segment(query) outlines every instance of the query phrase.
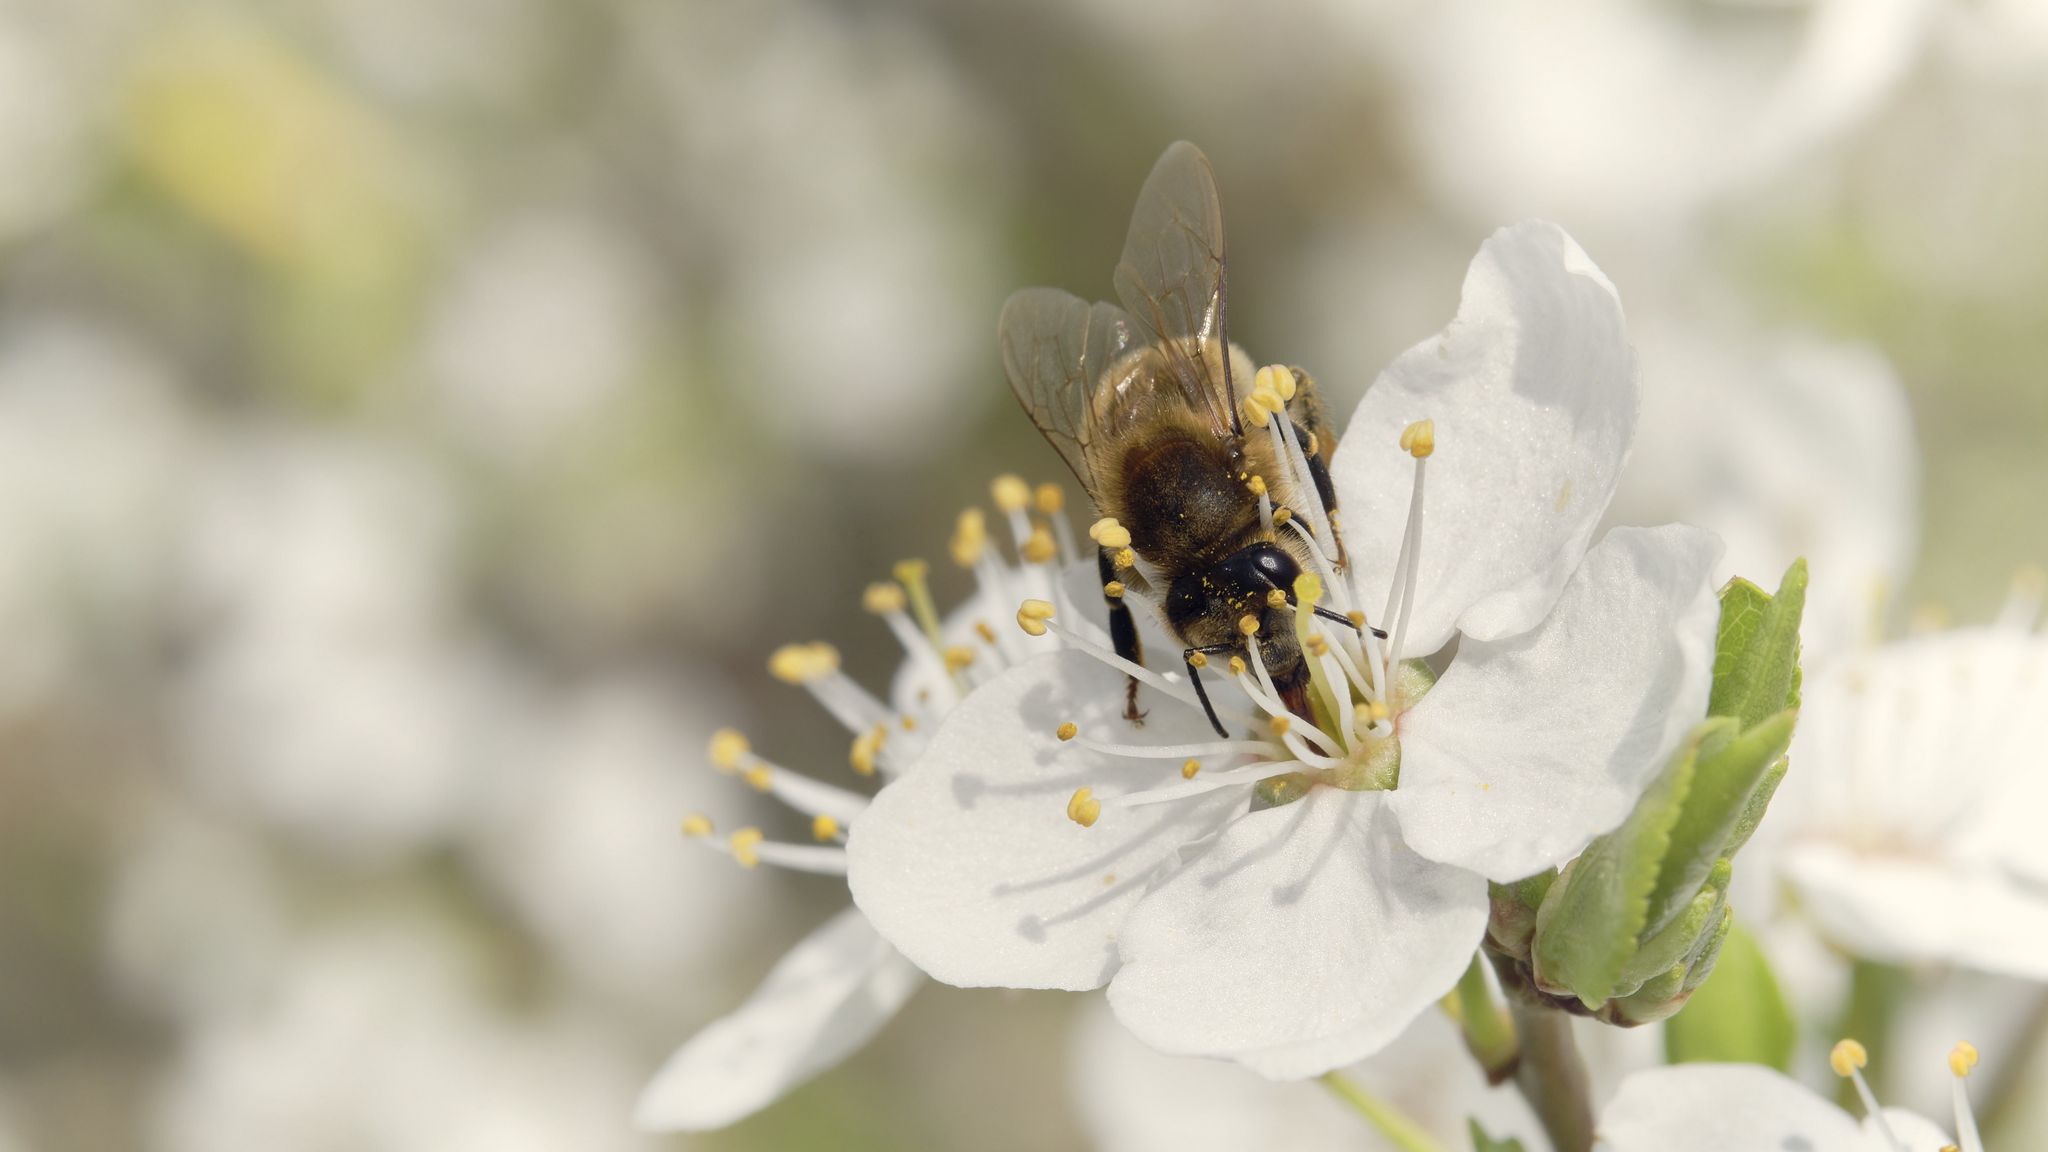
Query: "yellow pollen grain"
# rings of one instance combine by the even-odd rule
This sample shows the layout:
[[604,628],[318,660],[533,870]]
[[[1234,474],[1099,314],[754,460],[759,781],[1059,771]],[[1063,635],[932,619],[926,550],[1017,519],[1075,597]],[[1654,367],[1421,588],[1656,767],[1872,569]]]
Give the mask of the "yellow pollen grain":
[[1368,714],[1374,722],[1384,721],[1390,714],[1388,707],[1383,701],[1375,700],[1370,702],[1367,709]]
[[958,566],[971,569],[980,558],[987,542],[986,518],[979,508],[969,508],[962,511],[957,520],[954,534],[948,545],[950,555]]
[[1967,1077],[1979,1061],[1979,1054],[1973,1045],[1965,1041],[1956,1044],[1949,1055],[1948,1062],[1952,1072],[1958,1079]]
[[1084,786],[1077,789],[1067,804],[1066,811],[1069,818],[1076,823],[1084,827],[1092,827],[1100,816],[1101,803],[1093,797],[1091,788]]
[[1268,607],[1275,609],[1285,608],[1288,604],[1288,598],[1283,590],[1276,588],[1269,590],[1265,599]]
[[1251,637],[1257,635],[1260,629],[1260,625],[1257,615],[1247,614],[1239,619],[1237,626],[1240,633],[1247,637]]
[[881,725],[876,726],[856,736],[853,740],[849,756],[850,765],[855,773],[862,776],[872,776],[876,770],[878,755],[886,740],[887,728]]
[[992,499],[996,507],[1005,514],[1024,511],[1030,504],[1032,496],[1030,487],[1022,478],[1012,474],[1004,474],[996,477],[991,486]]
[[722,773],[730,775],[738,770],[743,759],[751,749],[747,738],[736,729],[722,728],[712,734],[708,747],[708,754],[714,766]]
[[1192,779],[1199,773],[1201,765],[1199,760],[1190,758],[1181,767],[1181,774],[1184,779]]
[[1413,457],[1420,459],[1430,456],[1434,449],[1434,420],[1424,419],[1409,424],[1400,435],[1399,446]]
[[1131,542],[1131,534],[1114,517],[1103,517],[1090,526],[1088,534],[1091,539],[1103,548],[1115,550],[1128,547]]
[[1208,656],[1204,653],[1197,651],[1189,654],[1186,661],[1190,667],[1197,669],[1205,668],[1208,664]]
[[828,842],[836,840],[840,837],[842,830],[839,820],[830,815],[821,813],[814,818],[812,828],[814,838],[820,842]]
[[1130,570],[1134,568],[1136,559],[1134,551],[1127,546],[1116,550],[1112,558],[1113,566],[1119,570]]
[[1837,1042],[1830,1051],[1829,1064],[1837,1076],[1847,1078],[1868,1064],[1868,1053],[1864,1046],[1855,1040],[1846,1038]]
[[892,575],[902,584],[913,584],[924,580],[929,575],[929,564],[921,559],[912,558],[897,562],[892,569]]
[[1246,484],[1249,491],[1254,497],[1266,495],[1268,491],[1268,487],[1263,477],[1258,475],[1253,475],[1247,480]]
[[1103,584],[1103,594],[1109,599],[1120,599],[1125,595],[1127,588],[1123,582],[1113,580]]
[[773,788],[773,776],[772,769],[764,764],[758,764],[744,772],[743,778],[747,783],[758,791],[767,792]]
[[962,645],[948,646],[942,653],[945,666],[949,673],[956,673],[963,670],[972,664],[976,658],[976,652],[970,647]]
[[996,635],[992,627],[985,621],[975,621],[974,626],[975,633],[986,643],[992,646],[997,643]]
[[1270,724],[1271,730],[1276,737],[1283,737],[1291,731],[1293,721],[1291,716],[1281,715],[1272,718]]
[[1042,523],[1035,526],[1020,548],[1020,555],[1025,562],[1035,564],[1045,564],[1051,562],[1057,554],[1056,542],[1049,528]]
[[747,827],[735,831],[729,838],[728,847],[735,861],[743,867],[750,869],[755,868],[759,862],[758,848],[765,836],[760,829],[755,827]]
[[881,615],[903,611],[907,606],[907,596],[902,587],[896,584],[879,582],[868,585],[863,594],[862,601],[863,609],[872,614]]
[[1311,633],[1307,639],[1306,646],[1310,653],[1318,657],[1327,655],[1330,649],[1327,639],[1320,633]]
[[840,660],[839,653],[831,645],[823,643],[786,645],[776,650],[770,657],[769,670],[775,678],[789,684],[804,684],[827,676],[838,670]]
[[1028,599],[1021,603],[1017,611],[1016,618],[1019,627],[1029,635],[1036,637],[1045,635],[1047,631],[1045,621],[1052,619],[1054,615],[1054,606],[1045,600]]
[[1242,656],[1232,655],[1228,663],[1228,668],[1233,676],[1242,676],[1246,674],[1248,666]]
[[899,724],[902,729],[907,732],[916,730],[918,723],[917,719],[913,716],[906,714],[900,718]]
[[715,830],[712,821],[707,817],[701,814],[691,814],[684,817],[681,823],[681,834],[686,837],[693,838],[701,838],[710,836]]
[[1071,721],[1061,722],[1055,732],[1056,737],[1063,742],[1072,740],[1078,735],[1078,725]]
[[1048,482],[1038,485],[1034,492],[1034,504],[1038,512],[1047,516],[1055,515],[1063,510],[1065,502],[1064,489],[1057,484]]

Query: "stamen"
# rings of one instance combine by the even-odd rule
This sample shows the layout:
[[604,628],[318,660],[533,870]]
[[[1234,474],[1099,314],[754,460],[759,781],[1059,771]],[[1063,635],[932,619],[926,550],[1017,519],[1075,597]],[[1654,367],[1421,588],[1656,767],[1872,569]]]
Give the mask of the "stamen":
[[827,814],[848,822],[868,805],[868,797],[816,780],[755,756],[743,774],[747,783],[759,791],[771,794],[788,806],[810,817]]
[[1049,628],[1047,622],[1053,619],[1056,609],[1050,602],[1036,599],[1027,599],[1020,604],[1016,616],[1017,623],[1022,630],[1033,637],[1043,637]]
[[905,611],[909,598],[903,587],[896,584],[879,583],[868,586],[863,595],[863,608],[884,620],[908,658],[921,666],[932,679],[944,684],[951,694],[942,706],[950,708],[967,688],[965,683],[955,678],[953,669],[944,658],[933,635],[919,630]]
[[1041,523],[1034,526],[1019,546],[1019,554],[1026,563],[1043,565],[1051,563],[1058,555],[1058,547],[1050,529],[1045,524]]
[[1058,484],[1042,483],[1034,490],[1034,504],[1038,512],[1052,524],[1058,547],[1059,560],[1063,566],[1072,562],[1075,552],[1070,530],[1066,517],[1062,514],[1065,503],[1064,491]]
[[1103,584],[1103,593],[1107,598],[1120,599],[1125,595],[1127,588],[1124,582],[1113,580]]
[[838,840],[843,836],[843,830],[840,821],[829,814],[819,813],[813,820],[812,830],[814,838],[821,842],[830,842]]
[[1205,794],[1229,787],[1255,785],[1261,780],[1290,771],[1298,766],[1286,761],[1259,761],[1221,772],[1212,773],[1181,783],[1128,793],[1111,799],[1106,803],[1119,808],[1131,808],[1171,802]]
[[1083,827],[1092,827],[1100,815],[1101,803],[1094,798],[1091,788],[1084,786],[1077,789],[1068,802],[1066,809],[1067,814],[1070,819]]
[[955,645],[946,648],[941,654],[943,661],[948,672],[956,674],[971,666],[976,658],[976,652],[971,646]]
[[1832,1048],[1829,1058],[1831,1068],[1839,1076],[1851,1080],[1857,1092],[1869,1121],[1896,1152],[1910,1152],[1907,1147],[1890,1127],[1886,1118],[1861,1070],[1868,1064],[1868,1052],[1858,1041],[1844,1038]]
[[891,573],[908,592],[915,617],[926,638],[935,646],[939,644],[941,635],[939,619],[930,594],[927,580],[929,565],[921,559],[909,559],[897,562]]
[[1092,524],[1088,533],[1091,539],[1105,549],[1117,550],[1130,548],[1132,538],[1130,532],[1113,517],[1105,517]]
[[1967,1042],[1958,1042],[1949,1055],[1949,1065],[1953,1074],[1952,1095],[1956,1132],[1960,1147],[1958,1152],[1984,1152],[1983,1142],[1966,1087],[1966,1080],[1980,1059],[1977,1050]]
[[1237,626],[1240,633],[1249,639],[1256,636],[1260,629],[1260,623],[1256,615],[1247,614],[1240,618]]
[[1134,569],[1136,565],[1136,558],[1134,550],[1128,547],[1116,549],[1112,557],[1112,563],[1117,570],[1126,571]]
[[729,837],[727,847],[734,860],[744,868],[753,869],[759,865],[758,849],[764,840],[764,833],[758,827],[746,827],[736,831]]
[[882,753],[889,730],[886,725],[877,724],[855,736],[850,751],[850,765],[855,773],[862,776],[872,776],[876,771],[878,756]]
[[736,729],[722,728],[713,733],[708,746],[708,754],[715,768],[722,774],[733,775],[742,768],[750,750],[747,738]]
[[693,839],[709,837],[715,830],[712,820],[703,815],[694,813],[684,817],[681,823],[681,833],[684,837]]
[[1001,474],[994,479],[991,486],[992,499],[998,509],[1006,514],[1023,512],[1030,506],[1033,496],[1032,490],[1021,477],[1011,474]]
[[903,613],[908,605],[908,597],[900,585],[883,582],[868,585],[863,594],[862,602],[864,610],[879,617],[895,613]]
[[[1172,679],[1120,656],[1098,643],[1053,621],[1045,621],[1044,627],[1058,637],[1068,647],[1137,679],[1168,697],[1197,710],[1201,710],[1201,704],[1192,687],[1177,679]],[[1218,718],[1241,719],[1242,714],[1227,715],[1219,707]]]
[[986,518],[979,508],[968,508],[961,512],[956,522],[955,532],[948,545],[950,555],[958,566],[964,569],[973,569],[983,553],[987,543]]
[[839,667],[839,654],[831,645],[822,643],[784,645],[771,654],[769,665],[770,674],[785,683],[793,685],[806,685],[829,675]]

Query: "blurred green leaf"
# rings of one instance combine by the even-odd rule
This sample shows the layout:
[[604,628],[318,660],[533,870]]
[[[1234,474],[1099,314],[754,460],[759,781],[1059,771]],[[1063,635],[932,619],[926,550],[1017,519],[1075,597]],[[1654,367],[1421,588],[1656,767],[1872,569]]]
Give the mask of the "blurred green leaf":
[[1512,1138],[1504,1139],[1497,1139],[1489,1135],[1476,1119],[1468,1118],[1468,1126],[1473,1146],[1474,1152],[1524,1152],[1524,1147],[1520,1141]]
[[1729,845],[1748,812],[1751,801],[1775,764],[1780,763],[1791,738],[1797,713],[1787,709],[1750,730],[1730,739],[1730,726],[1719,727],[1701,745],[1690,787],[1685,795],[1649,901],[1645,932],[1657,934],[1692,901],[1716,863],[1731,852]]
[[1743,731],[1755,726],[1781,711],[1797,706],[1799,683],[1799,632],[1807,583],[1807,564],[1801,558],[1787,570],[1776,594],[1769,595],[1753,584],[1740,578],[1732,579],[1722,592],[1722,610],[1708,714],[1735,718]]
[[1796,1024],[1772,970],[1757,940],[1737,923],[1728,930],[1710,976],[1694,992],[1684,1008],[1666,1024],[1666,1057],[1671,1062],[1741,1062],[1761,1064],[1788,1071],[1796,1040]]

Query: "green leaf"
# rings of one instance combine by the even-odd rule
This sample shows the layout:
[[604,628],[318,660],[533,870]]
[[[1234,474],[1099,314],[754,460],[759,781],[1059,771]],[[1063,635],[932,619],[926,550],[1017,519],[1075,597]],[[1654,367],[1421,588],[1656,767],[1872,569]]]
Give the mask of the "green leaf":
[[1803,558],[1789,567],[1775,595],[1767,595],[1747,580],[1733,579],[1724,589],[1709,708],[1709,715],[1734,717],[1744,731],[1797,703],[1800,677],[1798,665],[1800,625],[1807,583],[1807,568]]
[[1732,720],[1708,720],[1690,733],[1620,827],[1594,841],[1552,885],[1539,910],[1532,951],[1534,972],[1539,987],[1552,991],[1564,989],[1593,1009],[1615,994],[1624,969],[1634,955],[1647,920],[1650,896],[1658,880],[1670,837],[1692,783],[1702,741],[1718,735],[1725,739]]
[[1518,1139],[1494,1139],[1481,1126],[1477,1119],[1468,1118],[1468,1125],[1474,1152],[1525,1152],[1524,1147]]
[[1666,1052],[1669,1062],[1756,1062],[1788,1072],[1796,1040],[1796,1024],[1769,963],[1755,939],[1738,922],[1727,932],[1711,974],[1696,989],[1684,1008],[1666,1024]]
[[1733,830],[1724,849],[1726,855],[1733,856],[1747,843],[1762,820],[1769,804],[1788,769],[1788,760],[1781,758],[1769,768],[1753,793],[1742,816]]
[[1688,908],[1717,861],[1729,853],[1728,845],[1749,811],[1751,800],[1774,766],[1780,762],[1791,739],[1797,712],[1786,710],[1732,739],[1731,725],[1718,728],[1701,745],[1692,783],[1671,833],[1658,878],[1650,896],[1645,932],[1656,934]]

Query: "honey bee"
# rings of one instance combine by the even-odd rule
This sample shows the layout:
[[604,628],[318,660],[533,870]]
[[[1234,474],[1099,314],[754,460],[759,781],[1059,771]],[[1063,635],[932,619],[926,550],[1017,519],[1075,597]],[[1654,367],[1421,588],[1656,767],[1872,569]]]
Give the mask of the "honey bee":
[[[1088,302],[1053,287],[1023,289],[1005,301],[998,328],[1006,377],[1032,421],[1064,459],[1096,506],[1116,527],[1098,534],[1098,561],[1117,654],[1142,664],[1140,642],[1128,599],[1133,593],[1154,603],[1167,630],[1185,646],[1181,656],[1213,728],[1226,737],[1198,671],[1209,656],[1246,653],[1251,642],[1289,709],[1306,716],[1308,671],[1293,624],[1296,578],[1313,560],[1307,546],[1284,522],[1288,512],[1261,515],[1260,492],[1279,510],[1302,508],[1307,497],[1269,429],[1247,427],[1239,391],[1251,392],[1255,365],[1228,337],[1225,242],[1212,165],[1195,145],[1179,141],[1166,150],[1142,187],[1114,279],[1118,304]],[[1328,468],[1336,440],[1324,423],[1312,377],[1289,367],[1292,396],[1274,418],[1300,447],[1322,508],[1336,508]],[[1141,723],[1135,677],[1128,683],[1125,716]],[[1319,613],[1354,628],[1352,620],[1319,608]]]

